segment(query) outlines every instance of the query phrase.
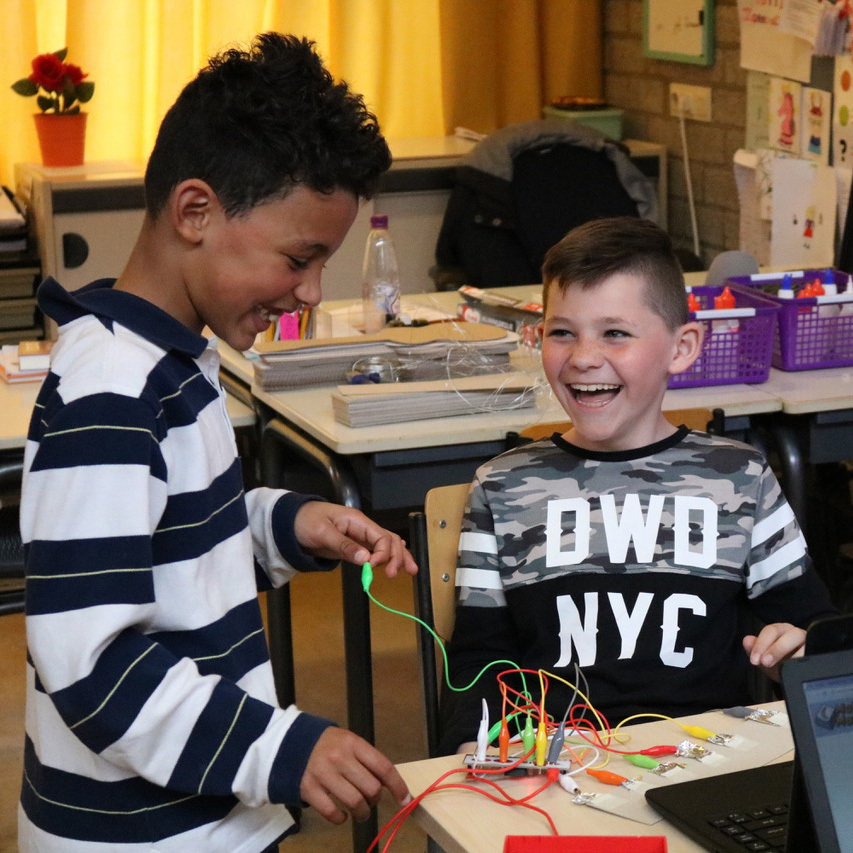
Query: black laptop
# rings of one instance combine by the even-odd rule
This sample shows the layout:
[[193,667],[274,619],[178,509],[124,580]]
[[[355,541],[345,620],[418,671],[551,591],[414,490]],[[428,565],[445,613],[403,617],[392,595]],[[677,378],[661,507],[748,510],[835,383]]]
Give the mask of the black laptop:
[[853,648],[825,651],[827,636],[845,646],[853,634],[853,617],[847,616],[828,622],[832,631],[828,633],[825,624],[810,630],[806,656],[786,662],[781,671],[787,709],[796,749],[796,760],[650,789],[646,792],[647,801],[668,820],[708,850],[729,853],[776,851],[787,853],[853,853],[853,695]]

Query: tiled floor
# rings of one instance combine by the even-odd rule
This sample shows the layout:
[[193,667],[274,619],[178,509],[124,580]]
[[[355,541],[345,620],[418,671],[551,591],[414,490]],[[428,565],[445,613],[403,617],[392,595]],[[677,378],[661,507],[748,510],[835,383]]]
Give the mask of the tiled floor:
[[[297,702],[302,708],[345,723],[345,692],[342,659],[343,642],[340,606],[341,595],[339,573],[297,577],[292,586],[297,689]],[[413,622],[374,608],[371,612],[375,686],[377,746],[396,763],[426,757],[420,683]],[[22,615],[0,617],[0,811],[0,853],[16,853],[16,807],[20,785],[23,730],[25,645]],[[351,850],[351,825],[332,827],[310,810],[305,812],[302,831],[280,847],[283,853],[336,853]],[[411,580],[405,576],[390,582],[378,573],[372,591],[379,601],[408,613],[412,611]],[[426,838],[416,826],[406,826],[392,846],[393,853],[424,853]],[[379,808],[380,828],[394,813],[393,803],[388,796]]]

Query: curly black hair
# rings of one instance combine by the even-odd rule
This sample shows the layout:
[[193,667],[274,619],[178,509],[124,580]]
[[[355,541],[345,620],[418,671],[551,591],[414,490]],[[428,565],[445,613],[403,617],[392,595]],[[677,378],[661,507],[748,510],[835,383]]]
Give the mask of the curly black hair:
[[360,198],[368,198],[375,192],[380,175],[390,166],[391,156],[375,116],[367,109],[361,96],[351,92],[345,82],[335,82],[308,39],[273,32],[257,35],[248,50],[229,49],[216,56],[188,83],[163,119],[145,174],[146,208],[153,219],[162,211],[172,190],[182,181],[196,177],[208,183],[217,195],[227,216],[237,216],[265,201],[285,196],[297,183],[323,193],[343,188]]

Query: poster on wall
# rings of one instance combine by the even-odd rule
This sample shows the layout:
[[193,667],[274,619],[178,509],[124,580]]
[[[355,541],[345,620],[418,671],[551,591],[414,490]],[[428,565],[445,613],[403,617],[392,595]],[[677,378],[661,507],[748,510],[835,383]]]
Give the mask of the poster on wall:
[[740,24],[741,64],[743,68],[786,77],[805,83],[809,83],[811,71],[812,44],[807,40],[783,29],[782,3],[769,5],[761,0],[738,0],[738,12]]
[[832,118],[832,166],[848,169],[853,168],[853,59],[849,56],[835,58]]
[[804,158],[813,160],[829,166],[830,158],[830,129],[832,96],[829,92],[809,87],[803,87],[801,102],[801,154]]
[[776,157],[772,167],[772,215],[770,265],[792,268],[801,267],[821,267],[833,265],[836,228],[836,177],[833,169],[814,162],[796,158]]
[[779,77],[770,77],[768,118],[770,123],[768,135],[769,146],[778,150],[794,154],[800,154],[801,128],[801,83]]

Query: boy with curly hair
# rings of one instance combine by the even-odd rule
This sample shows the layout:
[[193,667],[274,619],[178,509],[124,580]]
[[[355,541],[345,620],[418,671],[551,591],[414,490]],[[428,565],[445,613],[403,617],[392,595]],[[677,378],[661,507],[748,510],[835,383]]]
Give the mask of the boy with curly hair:
[[247,51],[232,49],[215,58],[187,85],[163,120],[145,175],[146,217],[130,259],[117,279],[99,280],[72,294],[50,279],[39,289],[40,308],[60,326],[51,369],[38,398],[26,449],[21,521],[27,564],[28,691],[24,780],[19,815],[20,850],[260,851],[273,848],[294,826],[286,805],[310,804],[332,822],[365,817],[385,786],[400,803],[409,795],[393,765],[366,741],[298,708],[278,708],[257,595],[302,571],[332,569],[339,561],[383,563],[389,576],[417,570],[401,539],[354,510],[281,490],[257,488],[244,495],[240,464],[218,377],[219,357],[204,328],[242,352],[280,314],[320,302],[320,273],[391,161],[387,145],[361,98],[331,78],[308,40],[271,33],[258,36]]

